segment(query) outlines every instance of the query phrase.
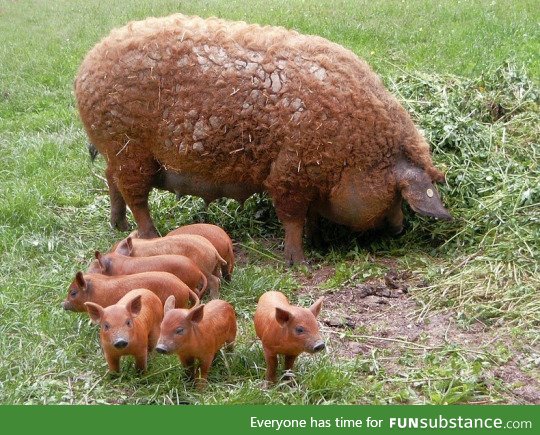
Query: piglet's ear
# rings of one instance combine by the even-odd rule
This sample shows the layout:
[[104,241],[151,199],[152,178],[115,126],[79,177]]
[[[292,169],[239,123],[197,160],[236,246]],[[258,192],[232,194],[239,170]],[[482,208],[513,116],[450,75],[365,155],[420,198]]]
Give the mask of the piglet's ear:
[[95,303],[89,302],[85,302],[84,304],[89,315],[91,319],[94,324],[99,324],[102,318],[103,314],[103,308],[99,305]]
[[80,271],[76,273],[76,283],[80,290],[86,290],[87,286],[87,285],[82,272]]
[[135,317],[139,315],[142,308],[142,296],[139,294],[132,299],[128,302],[126,307],[133,317]]
[[107,269],[105,262],[103,261],[103,257],[101,253],[99,251],[95,251],[95,257],[98,263],[101,270],[101,273],[105,273]]
[[276,308],[276,312],[275,317],[277,321],[280,325],[284,325],[291,320],[292,316],[292,314],[288,311],[284,309],[277,307]]
[[132,250],[133,250],[133,246],[131,237],[128,237],[120,242],[117,247],[116,246],[115,252],[121,255],[130,256],[131,256]]
[[191,309],[186,318],[188,320],[195,323],[199,323],[203,318],[204,314],[204,304],[195,307]]
[[165,303],[164,306],[164,313],[166,313],[171,310],[175,308],[175,303],[176,303],[174,294],[172,295],[167,298]]
[[324,297],[321,297],[309,307],[309,309],[314,315],[316,317],[318,316],[321,310]]

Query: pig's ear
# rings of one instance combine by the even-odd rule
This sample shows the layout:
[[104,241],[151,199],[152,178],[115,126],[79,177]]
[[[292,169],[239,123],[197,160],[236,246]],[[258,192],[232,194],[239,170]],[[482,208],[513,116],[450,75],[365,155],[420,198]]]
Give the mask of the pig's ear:
[[139,315],[142,308],[142,296],[139,294],[132,299],[127,303],[126,307],[133,317],[137,317]]
[[280,325],[284,325],[291,320],[292,316],[292,314],[288,311],[279,307],[276,307],[276,310],[275,317],[277,321]]
[[204,304],[192,308],[186,317],[186,319],[190,321],[195,323],[199,323],[203,318],[204,312]]
[[120,242],[116,248],[115,252],[116,252],[121,255],[130,256],[132,252],[133,246],[131,237],[128,237]]
[[440,198],[436,189],[432,183],[430,178],[426,172],[416,166],[407,163],[398,165],[396,171],[396,176],[401,193],[403,197],[409,204],[414,211],[420,214],[444,220],[452,220],[452,216],[445,208]]
[[89,315],[91,319],[94,324],[99,324],[103,315],[103,308],[99,305],[95,303],[89,302],[85,302],[84,304]]
[[314,315],[316,317],[318,316],[321,310],[324,297],[321,297],[309,307],[309,309]]
[[76,273],[76,283],[80,290],[86,290],[87,286],[82,272],[80,271]]
[[166,300],[164,306],[164,314],[171,310],[175,308],[175,303],[176,303],[174,295],[170,295]]

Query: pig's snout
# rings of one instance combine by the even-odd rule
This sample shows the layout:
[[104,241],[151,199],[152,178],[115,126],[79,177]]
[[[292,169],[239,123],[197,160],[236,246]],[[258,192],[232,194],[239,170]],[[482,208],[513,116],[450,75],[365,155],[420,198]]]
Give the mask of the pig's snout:
[[165,354],[169,353],[169,349],[168,348],[165,344],[161,343],[158,343],[156,347],[156,351],[161,354]]
[[121,339],[117,339],[113,344],[115,348],[119,349],[123,349],[127,347],[128,345],[128,341],[124,339],[120,338]]
[[69,301],[66,300],[62,302],[61,305],[62,308],[67,311],[67,310],[71,310],[72,309],[70,305]]
[[313,347],[313,352],[317,352],[321,351],[325,348],[325,344],[322,340],[317,342],[316,342],[314,346]]

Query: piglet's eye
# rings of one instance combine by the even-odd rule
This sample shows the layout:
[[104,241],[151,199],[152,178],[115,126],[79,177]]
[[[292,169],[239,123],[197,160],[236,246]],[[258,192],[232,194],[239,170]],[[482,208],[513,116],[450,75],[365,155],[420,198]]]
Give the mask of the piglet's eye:
[[108,323],[104,323],[103,326],[103,330],[108,331],[110,329],[110,325]]
[[296,334],[300,334],[304,333],[305,330],[304,329],[302,326],[297,326],[295,329]]
[[182,335],[184,332],[184,328],[180,327],[178,327],[175,332],[178,335]]
[[75,290],[74,290],[70,292],[70,297],[74,297],[76,296],[78,292]]
[[126,321],[126,325],[129,327],[133,326],[132,325],[132,321],[133,320],[129,319]]

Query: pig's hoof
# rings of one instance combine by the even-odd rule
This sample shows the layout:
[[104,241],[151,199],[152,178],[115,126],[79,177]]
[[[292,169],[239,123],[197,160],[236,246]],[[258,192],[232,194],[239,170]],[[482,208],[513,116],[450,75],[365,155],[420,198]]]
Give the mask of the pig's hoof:
[[285,384],[292,387],[296,387],[298,384],[295,377],[294,372],[291,370],[286,370],[282,376],[281,381]]
[[265,391],[266,390],[273,388],[275,384],[275,382],[270,380],[265,380],[262,387]]
[[120,231],[124,232],[129,230],[130,226],[127,220],[127,218],[123,217],[125,218],[112,218],[110,224],[111,222],[111,227]]
[[195,386],[197,391],[203,391],[207,386],[208,385],[208,381],[205,379],[201,378],[197,378],[195,381]]

